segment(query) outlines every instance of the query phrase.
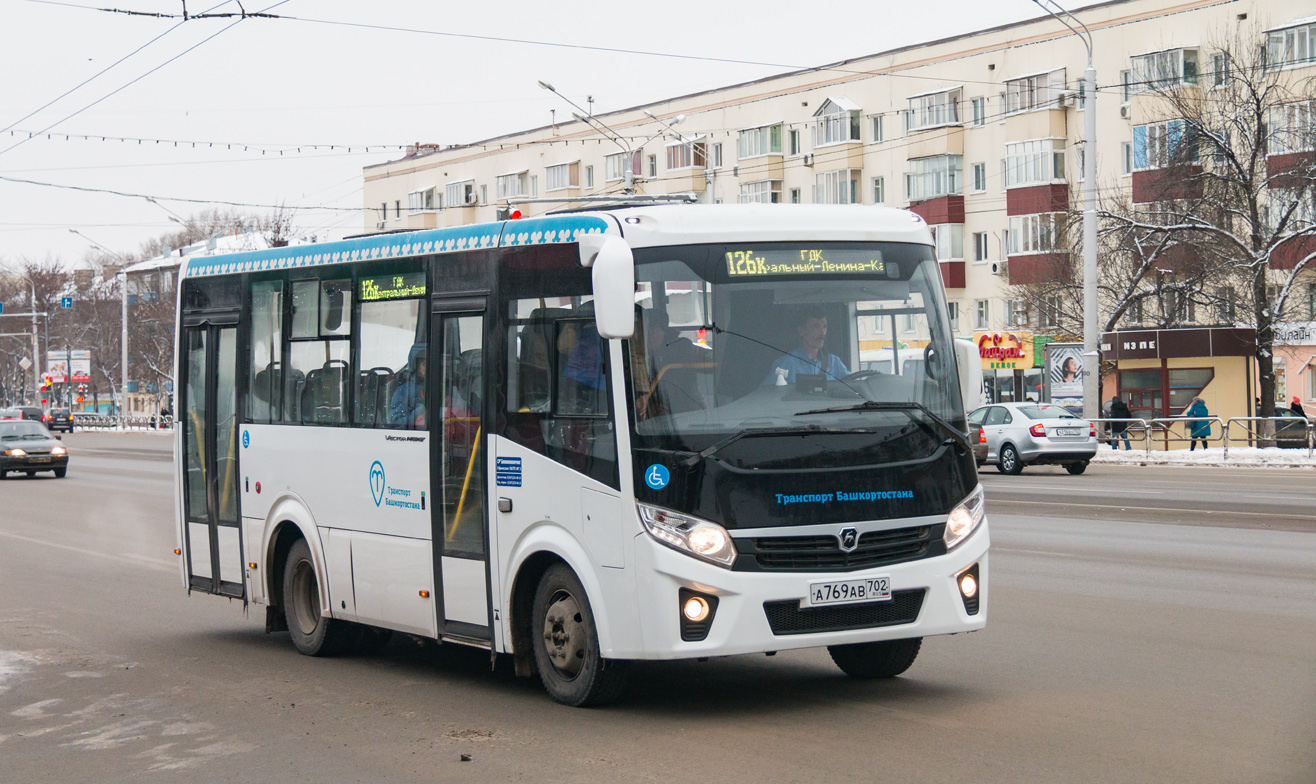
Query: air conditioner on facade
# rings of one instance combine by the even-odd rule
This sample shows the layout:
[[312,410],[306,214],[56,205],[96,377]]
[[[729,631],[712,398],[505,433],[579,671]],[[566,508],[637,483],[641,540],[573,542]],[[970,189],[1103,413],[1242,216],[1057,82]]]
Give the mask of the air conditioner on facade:
[[1129,104],[1123,104],[1120,108],[1120,117],[1123,119],[1129,119],[1131,115],[1131,108]]
[[814,154],[805,154],[803,157],[803,164],[808,167],[814,166]]
[[1063,108],[1070,107],[1075,104],[1076,96],[1075,92],[1071,91],[1062,91],[1058,94],[1057,101],[1058,107]]
[[386,220],[381,220],[376,223],[376,228],[381,230],[386,227]]
[[477,194],[472,190],[466,194],[465,205],[468,206],[475,206],[479,203]]
[[995,275],[1001,275],[1003,276],[1008,274],[1006,261],[991,262],[991,272]]

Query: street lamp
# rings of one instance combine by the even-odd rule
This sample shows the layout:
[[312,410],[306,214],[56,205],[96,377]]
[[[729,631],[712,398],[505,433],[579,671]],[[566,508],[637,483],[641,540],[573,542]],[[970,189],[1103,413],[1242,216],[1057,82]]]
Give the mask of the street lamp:
[[[1097,305],[1097,227],[1096,204],[1096,107],[1097,87],[1093,56],[1092,34],[1084,24],[1053,0],[1033,0],[1033,2],[1066,27],[1084,43],[1088,56],[1085,72],[1084,164],[1083,276],[1083,414],[1088,420],[1100,416],[1099,381]],[[1047,3],[1082,28],[1082,33],[1049,7]]]

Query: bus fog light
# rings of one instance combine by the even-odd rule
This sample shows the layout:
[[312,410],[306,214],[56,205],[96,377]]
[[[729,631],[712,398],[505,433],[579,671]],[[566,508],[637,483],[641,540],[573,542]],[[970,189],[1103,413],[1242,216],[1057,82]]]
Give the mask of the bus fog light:
[[978,590],[977,579],[973,574],[969,573],[962,576],[959,584],[961,593],[967,598],[972,598],[976,596]]
[[679,623],[681,640],[687,642],[698,642],[707,639],[717,612],[719,600],[717,596],[700,592],[687,588],[678,588],[678,599],[680,612]]
[[708,617],[710,610],[707,600],[700,596],[695,596],[686,600],[683,608],[683,612],[686,618],[691,622],[697,623],[703,621]]

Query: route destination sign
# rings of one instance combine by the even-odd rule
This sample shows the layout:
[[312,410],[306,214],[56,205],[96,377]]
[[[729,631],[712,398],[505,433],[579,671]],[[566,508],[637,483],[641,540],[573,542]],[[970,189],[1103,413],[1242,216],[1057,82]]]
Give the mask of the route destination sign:
[[417,272],[395,275],[388,275],[365,278],[360,281],[360,300],[366,302],[423,296],[426,292],[426,276],[424,272]]
[[725,252],[728,274],[733,277],[777,275],[817,275],[855,273],[868,273],[885,276],[887,270],[880,251],[876,249],[807,249],[757,251],[753,250],[738,250]]

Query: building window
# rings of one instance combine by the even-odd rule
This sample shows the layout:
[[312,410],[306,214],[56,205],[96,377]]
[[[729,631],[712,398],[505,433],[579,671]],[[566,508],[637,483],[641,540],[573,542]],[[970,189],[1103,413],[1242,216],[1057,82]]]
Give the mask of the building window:
[[1134,92],[1144,92],[1175,87],[1180,85],[1197,83],[1197,50],[1180,48],[1145,54],[1132,58],[1132,84]]
[[1046,295],[1041,298],[1039,310],[1039,326],[1049,328],[1054,328],[1059,326],[1060,321],[1061,303],[1061,299],[1059,295]]
[[861,203],[859,196],[859,179],[861,171],[857,169],[841,169],[833,171],[816,174],[813,198],[814,203],[825,204],[852,204]]
[[782,199],[782,180],[765,180],[761,181],[741,184],[738,203],[780,203]]
[[789,130],[789,155],[794,156],[801,154],[802,150],[800,130],[796,129]]
[[713,145],[712,150],[712,168],[717,169],[721,168],[723,163],[722,146],[721,142]]
[[1233,325],[1237,317],[1236,293],[1232,287],[1224,287],[1217,289],[1215,296],[1216,300],[1215,307],[1217,323],[1227,325]]
[[1123,104],[1128,104],[1133,93],[1132,76],[1130,70],[1122,70],[1120,73],[1120,90],[1121,100]]
[[984,97],[973,98],[971,103],[972,109],[972,125],[976,127],[980,127],[985,125],[986,117],[986,106]]
[[972,165],[972,175],[973,181],[972,188],[972,192],[977,193],[985,192],[987,187],[986,180],[986,163],[976,163]]
[[[702,141],[679,141],[666,145],[666,167],[668,171],[695,168],[705,168],[707,164],[707,150],[706,143]],[[656,171],[650,175],[656,176]]]
[[504,199],[530,195],[529,182],[530,178],[527,171],[523,171],[496,176],[496,199]]
[[870,117],[871,125],[872,141],[876,143],[884,141],[884,118],[881,114]]
[[1133,159],[1132,144],[1129,142],[1122,142],[1120,146],[1121,170],[1121,174],[1128,175],[1132,173],[1133,167]]
[[795,188],[790,190],[790,203],[795,204],[801,203],[801,189]]
[[388,218],[388,213],[387,202],[383,202],[380,209],[379,216],[381,221],[386,221]]
[[819,147],[831,144],[861,141],[859,131],[861,108],[846,99],[827,99],[815,115],[813,130],[813,147]]
[[487,185],[482,184],[479,188],[480,197],[479,202],[483,205],[488,203],[487,190]]
[[1316,61],[1316,24],[1305,24],[1288,28],[1268,31],[1266,41],[1266,61],[1270,68],[1280,68],[1299,65]]
[[435,208],[435,188],[422,189],[408,194],[408,210],[409,214],[413,214],[425,211],[433,211]]
[[579,162],[572,162],[547,167],[545,171],[546,191],[550,192],[561,189],[576,188],[580,187],[579,178],[579,172],[580,166]]
[[1007,188],[1045,184],[1065,181],[1064,152],[1065,139],[1047,138],[1006,144],[1007,155],[1005,171]]
[[1051,72],[1031,75],[1012,80],[1006,81],[1005,104],[1005,114],[1011,114],[1045,108],[1054,108],[1060,93],[1065,89],[1065,69],[1058,69]]
[[905,176],[907,200],[918,201],[962,192],[962,155],[941,155],[909,160],[910,170]]
[[1025,303],[1021,299],[1015,298],[1009,298],[1005,300],[1005,310],[1006,326],[1010,327],[1027,326],[1028,322],[1028,316]]
[[989,300],[983,299],[978,300],[974,300],[974,316],[975,330],[985,330],[990,329],[990,305]]
[[958,331],[960,327],[959,318],[959,302],[955,301],[951,301],[947,303],[948,313],[948,320],[952,331]]
[[475,203],[475,182],[469,180],[450,183],[445,184],[445,200],[449,207],[464,207]]
[[1191,147],[1183,144],[1186,129],[1184,120],[1172,120],[1133,127],[1133,154],[1135,171],[1165,168],[1173,164],[1196,161],[1195,144]]
[[594,168],[592,165],[585,167],[586,188],[594,188]]
[[959,88],[914,96],[908,99],[908,109],[906,113],[906,131],[915,131],[951,125],[957,125],[961,123],[959,107],[962,92]]
[[631,153],[621,152],[605,156],[605,181],[619,181],[624,179],[628,171],[634,176],[641,176],[641,170],[642,150],[638,150]]
[[401,200],[395,200],[395,218],[401,219],[402,214],[402,204]]
[[1008,255],[1051,252],[1062,247],[1062,236],[1066,217],[1064,213],[1045,213],[1010,217]]
[[1139,298],[1130,302],[1124,316],[1124,321],[1127,326],[1137,326],[1143,324],[1143,309],[1144,303],[1143,299]]
[[973,232],[974,262],[983,262],[987,261],[989,257],[988,242],[988,232]]
[[1075,147],[1076,161],[1076,179],[1079,183],[1084,181],[1086,168],[1085,163],[1085,148],[1081,146]]
[[932,231],[938,261],[964,260],[963,238],[963,224],[938,224],[930,227]]
[[656,178],[658,174],[657,159],[657,155],[648,155],[648,176],[651,178]]
[[1213,87],[1223,87],[1229,82],[1229,59],[1227,53],[1221,52],[1213,55],[1211,69],[1210,82]]
[[1306,101],[1271,107],[1269,111],[1269,125],[1270,137],[1267,151],[1269,155],[1285,154],[1310,150],[1316,145],[1316,101]]
[[[741,130],[738,141],[738,159],[742,160],[763,155],[780,155],[782,151],[782,123]],[[798,138],[798,132],[793,131],[792,143]]]
[[873,204],[885,204],[885,186],[883,177],[876,177],[872,179]]

